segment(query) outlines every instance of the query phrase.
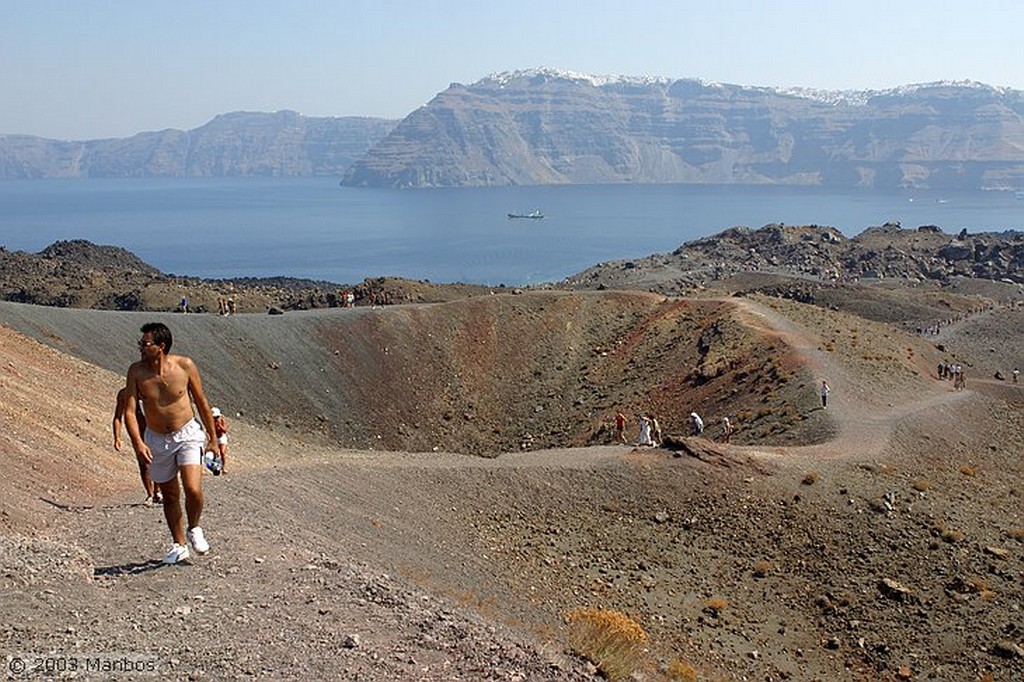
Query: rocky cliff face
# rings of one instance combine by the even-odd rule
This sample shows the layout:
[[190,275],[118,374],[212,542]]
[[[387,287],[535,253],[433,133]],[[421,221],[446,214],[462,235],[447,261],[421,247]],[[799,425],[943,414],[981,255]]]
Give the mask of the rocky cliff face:
[[498,74],[468,86],[454,84],[404,120],[346,173],[344,185],[410,187],[581,183],[724,183],[822,185],[842,187],[1013,189],[1024,187],[1024,97],[1021,92],[973,83],[935,83],[879,92],[823,92],[711,84],[693,80],[602,78],[545,70]]
[[1024,92],[969,82],[916,85],[885,91],[827,92],[715,84],[694,80],[602,78],[548,70],[496,74],[471,85],[454,84],[400,122],[368,118],[306,118],[294,112],[223,114],[198,129],[149,132],[123,139],[64,141],[0,134],[0,179],[63,177],[286,176],[341,175],[349,186],[409,187],[629,183],[786,184],[843,187],[1024,190]]
[[370,118],[308,118],[289,110],[270,114],[239,112],[220,115],[202,127],[190,131],[172,130],[141,133],[130,138],[83,141],[59,141],[27,136],[0,136],[0,179],[105,177],[310,176],[341,175],[350,164],[390,131],[395,121]]

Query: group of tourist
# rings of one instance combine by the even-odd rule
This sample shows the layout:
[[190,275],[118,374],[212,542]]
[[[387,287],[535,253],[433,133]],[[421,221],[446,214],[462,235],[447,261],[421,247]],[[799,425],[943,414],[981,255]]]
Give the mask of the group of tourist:
[[[218,304],[218,314],[223,316],[236,314],[237,310],[237,304],[234,296],[228,297],[219,297],[217,302]],[[178,311],[186,314],[190,312],[188,295],[183,295],[180,301]],[[196,312],[203,312],[203,306],[196,307]]]
[[969,309],[961,313],[937,320],[935,323],[926,327],[917,329],[918,334],[922,336],[935,336],[939,335],[942,329],[949,326],[963,322],[974,316],[987,312],[993,311],[998,307],[1002,307],[1013,309],[1020,306],[1022,302],[1016,301],[1012,301],[999,304],[993,303],[978,306]]
[[945,380],[952,381],[954,390],[961,390],[965,388],[966,384],[965,374],[961,365],[957,363],[939,363],[937,367],[937,372],[939,380]]
[[[635,446],[659,447],[663,442],[662,428],[653,413],[647,413],[639,413],[636,418],[638,426],[637,438],[634,442]],[[629,443],[626,435],[627,425],[627,417],[619,410],[614,417],[615,439],[622,444]],[[695,412],[690,412],[688,419],[688,426],[691,436],[703,436],[705,428],[705,424],[702,418]],[[734,426],[728,417],[723,417],[720,438],[721,442],[729,443],[734,430]]]
[[[663,442],[661,428],[656,418],[650,413],[641,413],[637,415],[638,431],[634,445],[657,447]],[[615,439],[624,445],[628,442],[626,434],[627,426],[627,420],[623,412],[619,411],[615,414],[614,421]],[[699,437],[704,435],[705,429],[705,422],[697,412],[691,412],[688,417],[688,429],[691,436]],[[725,415],[721,420],[721,428],[719,434],[719,440],[723,443],[730,443],[736,426]],[[832,390],[827,381],[822,379],[818,391],[822,409],[828,409],[828,398]],[[943,370],[943,365],[939,365],[940,375]],[[1015,369],[1014,381],[1016,384],[1017,374]],[[956,388],[963,388],[962,384]],[[962,382],[962,370],[960,376]]]
[[[650,413],[639,413],[637,417],[638,433],[635,444],[639,446],[645,446],[658,447],[662,441],[662,431],[658,420]],[[616,440],[624,444],[628,442],[626,434],[627,420],[622,412],[618,411],[614,418]]]
[[223,316],[236,314],[237,310],[237,304],[234,296],[229,297],[222,297],[218,298],[218,313]]

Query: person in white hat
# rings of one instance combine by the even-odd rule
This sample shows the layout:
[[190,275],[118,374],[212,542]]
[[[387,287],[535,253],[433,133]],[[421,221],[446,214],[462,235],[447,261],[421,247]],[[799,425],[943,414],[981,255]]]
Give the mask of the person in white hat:
[[693,426],[693,435],[698,436],[702,435],[704,428],[704,423],[701,417],[695,412],[691,412],[690,416]]
[[213,407],[211,411],[213,416],[217,442],[220,447],[221,463],[221,474],[226,473],[228,442],[228,428],[226,420],[221,411],[218,407]]

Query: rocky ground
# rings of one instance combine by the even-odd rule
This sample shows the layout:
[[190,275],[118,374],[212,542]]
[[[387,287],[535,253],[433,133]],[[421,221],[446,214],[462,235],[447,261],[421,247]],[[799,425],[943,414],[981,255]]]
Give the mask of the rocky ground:
[[[895,222],[869,228],[849,239],[833,227],[772,224],[756,229],[738,227],[681,245],[676,251],[634,260],[603,263],[544,288],[647,290],[668,295],[698,296],[707,288],[737,292],[769,288],[771,295],[805,298],[822,284],[865,282],[943,288],[965,278],[978,282],[1024,283],[1024,234],[1017,232],[946,233],[934,225],[905,229]],[[63,307],[174,312],[185,295],[193,312],[219,312],[221,301],[234,301],[238,312],[277,312],[347,306],[348,293],[354,306],[449,301],[504,289],[379,277],[346,284],[280,277],[209,280],[161,273],[123,249],[77,240],[56,242],[37,254],[0,249],[0,300]]]
[[[594,679],[599,671],[573,652],[567,615],[585,607],[620,611],[649,637],[632,676],[641,680],[1015,680],[1024,677],[1023,387],[1005,379],[1019,361],[1024,314],[1017,285],[953,277],[942,287],[919,282],[866,283],[747,271],[722,274],[689,297],[609,290],[507,292],[430,304],[229,316],[114,312],[0,303],[0,446],[6,467],[0,486],[0,643],[14,678],[70,677],[109,679],[118,665],[177,679],[324,678],[328,679],[523,680]],[[206,477],[205,527],[214,550],[180,567],[159,564],[168,537],[159,510],[143,507],[133,457],[110,448],[110,411],[140,323],[165,318],[176,332],[176,349],[197,358],[209,396],[231,416],[234,463],[222,478]],[[657,413],[668,435],[665,449],[610,444],[609,415],[619,409]],[[726,414],[741,425],[731,445],[687,434],[686,416],[696,405],[713,426]],[[967,367],[967,391],[933,375],[940,360]],[[820,409],[814,388],[822,377],[833,387],[827,411]],[[647,282],[668,287],[670,280],[648,271]],[[915,332],[943,320],[936,334]]]
[[869,228],[849,239],[833,227],[771,224],[755,230],[741,226],[684,244],[670,254],[655,254],[643,259],[602,263],[567,279],[566,285],[574,289],[609,288],[649,289],[663,293],[693,295],[708,287],[720,287],[733,280],[740,289],[758,285],[759,277],[785,276],[793,292],[820,284],[867,282],[945,287],[958,278],[1015,283],[1024,283],[1024,233],[970,233],[965,229],[952,236],[934,225],[905,229],[895,222]]

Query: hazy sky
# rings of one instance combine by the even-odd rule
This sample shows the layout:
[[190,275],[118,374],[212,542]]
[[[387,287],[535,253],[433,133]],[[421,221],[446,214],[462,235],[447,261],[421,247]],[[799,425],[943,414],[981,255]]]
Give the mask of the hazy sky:
[[1024,3],[1007,0],[579,0],[220,0],[0,0],[0,132],[72,139],[130,136],[140,131],[196,128],[221,112],[292,109],[309,116],[359,115],[402,118],[453,82],[471,83],[493,72],[545,66],[588,73],[700,78],[727,83],[843,89],[876,89],[911,83],[967,79],[1024,90]]

